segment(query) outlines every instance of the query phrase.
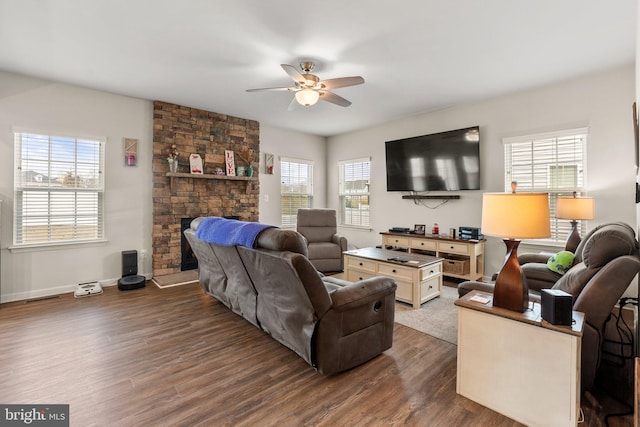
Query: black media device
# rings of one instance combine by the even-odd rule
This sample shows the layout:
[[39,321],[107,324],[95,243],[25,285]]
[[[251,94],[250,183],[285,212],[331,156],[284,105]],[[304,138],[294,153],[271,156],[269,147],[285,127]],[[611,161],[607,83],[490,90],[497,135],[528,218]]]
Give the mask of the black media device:
[[556,325],[571,326],[572,324],[572,311],[573,299],[571,294],[560,290],[550,289],[541,289],[541,306],[542,318],[552,324]]
[[122,277],[118,282],[118,290],[131,290],[145,287],[145,277],[143,276],[137,275],[138,270],[137,259],[137,250],[129,250],[127,251],[122,251]]
[[466,128],[385,142],[387,191],[443,191],[480,190],[480,135],[479,126]]

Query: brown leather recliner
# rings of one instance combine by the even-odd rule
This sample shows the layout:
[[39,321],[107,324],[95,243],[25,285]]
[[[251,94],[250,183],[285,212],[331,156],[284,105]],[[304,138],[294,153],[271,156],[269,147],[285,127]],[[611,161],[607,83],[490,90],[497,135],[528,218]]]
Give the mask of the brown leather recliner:
[[[613,308],[640,270],[640,258],[638,254],[638,245],[633,228],[623,223],[610,223],[597,227],[585,236],[576,251],[576,260],[571,268],[555,282],[551,288],[565,291],[573,296],[573,310],[585,313],[585,323],[582,341],[581,374],[581,387],[584,392],[592,387],[596,372],[600,362],[604,325]],[[487,283],[467,281],[459,284],[458,292],[461,297],[472,290],[493,291],[493,283]],[[540,302],[540,296],[536,291],[530,290],[530,300]],[[527,279],[523,272],[523,280]]]
[[297,215],[297,231],[307,239],[308,245],[308,258],[318,271],[325,272],[336,272],[343,271],[343,252],[347,250],[347,239],[337,234],[337,220],[336,211],[331,209],[299,209]]

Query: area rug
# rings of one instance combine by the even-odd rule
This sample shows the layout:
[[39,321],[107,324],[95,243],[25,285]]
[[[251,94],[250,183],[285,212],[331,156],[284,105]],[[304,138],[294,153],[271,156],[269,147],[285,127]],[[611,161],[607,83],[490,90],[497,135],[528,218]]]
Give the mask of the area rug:
[[419,309],[415,309],[409,304],[400,302],[396,302],[395,309],[395,321],[398,323],[453,344],[457,344],[457,310],[453,302],[458,298],[457,288],[449,286],[442,286],[441,296],[425,303]]
[[173,274],[159,276],[155,276],[151,279],[160,289],[165,288],[183,285],[198,282],[198,270],[189,270]]

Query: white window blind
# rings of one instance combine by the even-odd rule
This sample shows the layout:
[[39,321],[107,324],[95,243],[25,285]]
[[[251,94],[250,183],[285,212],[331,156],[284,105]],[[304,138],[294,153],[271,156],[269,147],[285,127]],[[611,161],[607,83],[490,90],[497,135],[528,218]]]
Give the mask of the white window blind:
[[297,223],[297,211],[301,208],[311,208],[313,200],[313,162],[305,160],[282,158],[280,160],[281,186],[281,226],[284,228],[295,228]]
[[[557,132],[511,138],[504,139],[505,159],[505,191],[511,191],[511,181],[517,181],[517,192],[548,192],[550,201],[551,241],[564,244],[571,229],[570,221],[555,218],[556,212],[556,201],[558,196],[571,196],[575,190],[578,195],[585,194],[586,178],[586,154],[587,128],[582,128]],[[586,230],[586,224],[580,220],[579,226],[582,235]]]
[[369,228],[370,224],[370,195],[369,191],[370,183],[370,174],[371,162],[370,158],[362,158],[358,159],[343,161],[339,162],[339,193],[340,215],[340,225]]
[[104,238],[103,200],[104,194],[104,147],[105,139],[88,139],[63,136],[56,136],[33,132],[23,131],[14,133],[15,157],[14,202],[14,246],[86,241]]

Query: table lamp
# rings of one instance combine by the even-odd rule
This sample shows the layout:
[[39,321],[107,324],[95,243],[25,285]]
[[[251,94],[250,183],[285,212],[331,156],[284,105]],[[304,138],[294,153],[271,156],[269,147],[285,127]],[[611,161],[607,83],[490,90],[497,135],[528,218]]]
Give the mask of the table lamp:
[[483,197],[482,220],[482,230],[483,234],[502,238],[507,248],[505,261],[497,277],[494,288],[493,306],[520,312],[526,311],[528,307],[528,286],[522,275],[521,269],[517,257],[517,249],[521,239],[533,239],[550,237],[550,222],[548,193],[516,193],[512,183],[513,193],[485,193]]
[[557,197],[556,216],[559,219],[569,219],[572,227],[565,246],[565,250],[575,253],[577,247],[581,240],[577,227],[577,220],[590,220],[594,219],[594,200],[590,197],[577,197],[574,191],[572,197]]

